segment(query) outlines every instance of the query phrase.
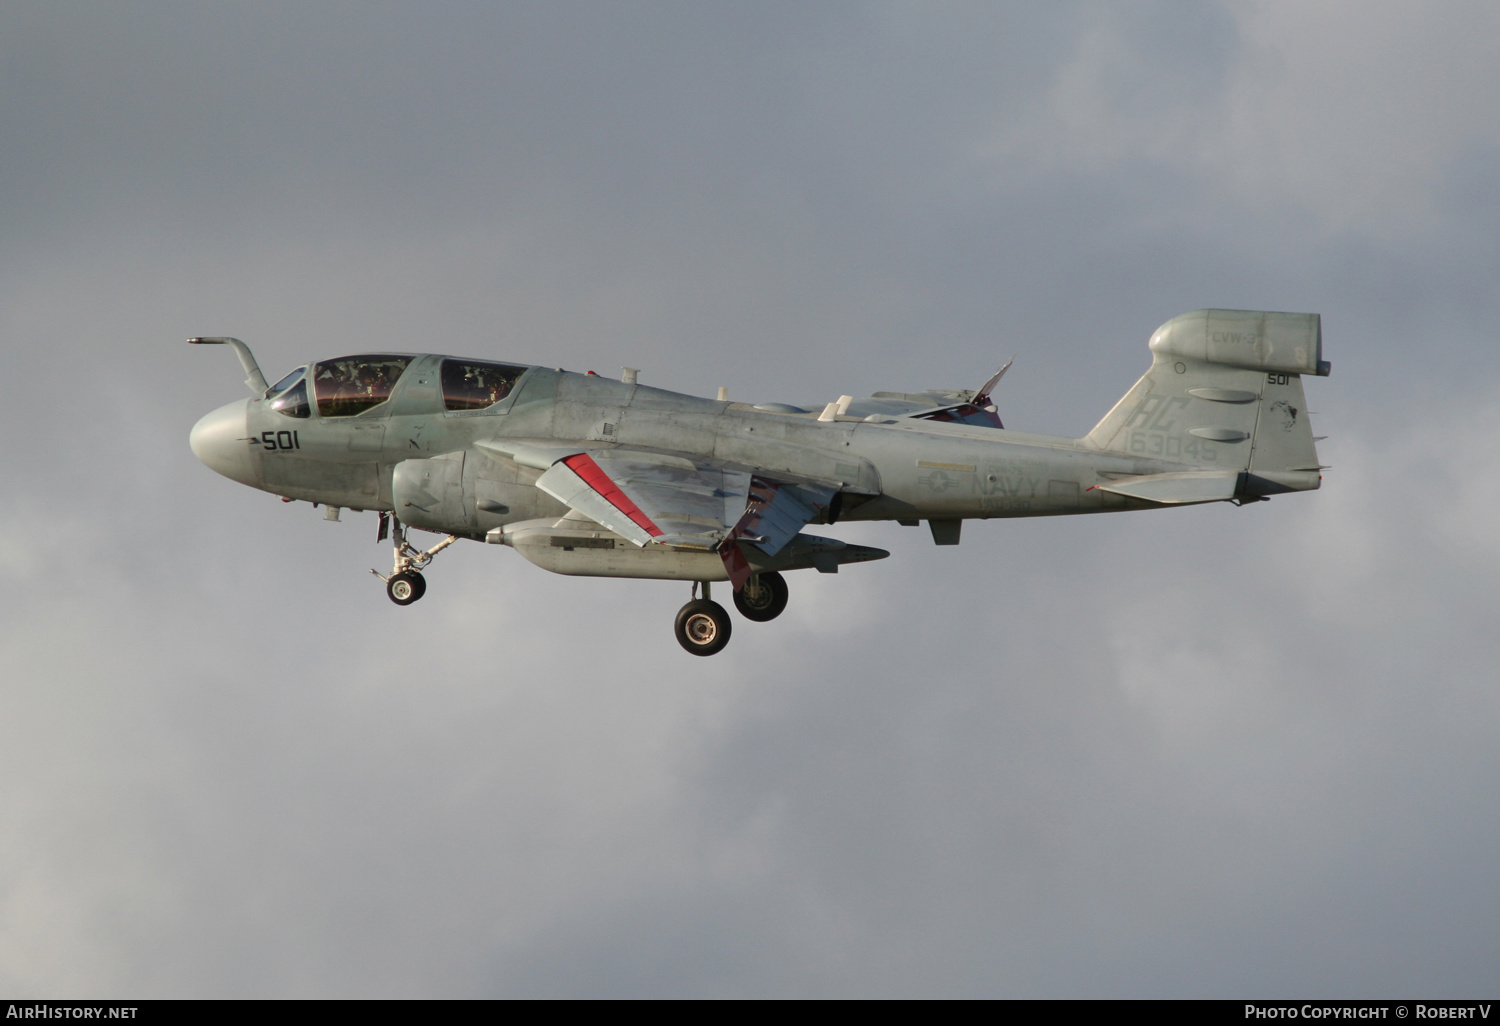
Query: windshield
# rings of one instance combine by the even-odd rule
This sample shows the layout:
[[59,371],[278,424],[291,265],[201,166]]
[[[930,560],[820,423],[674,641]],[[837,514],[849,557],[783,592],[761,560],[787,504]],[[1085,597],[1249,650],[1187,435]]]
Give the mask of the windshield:
[[320,415],[326,417],[352,416],[363,412],[387,400],[396,382],[411,361],[410,357],[370,355],[343,358],[318,363],[315,367],[314,384]]
[[285,376],[285,377],[269,388],[266,393],[267,397],[281,392],[287,389],[298,380],[300,380],[305,372],[305,368],[299,367]]
[[272,409],[284,415],[295,418],[308,418],[310,414],[310,406],[307,394],[306,383],[299,378],[293,388],[288,389],[271,401],[270,405]]
[[507,397],[526,368],[482,362],[445,359],[442,364],[441,379],[445,408],[450,411],[483,409]]

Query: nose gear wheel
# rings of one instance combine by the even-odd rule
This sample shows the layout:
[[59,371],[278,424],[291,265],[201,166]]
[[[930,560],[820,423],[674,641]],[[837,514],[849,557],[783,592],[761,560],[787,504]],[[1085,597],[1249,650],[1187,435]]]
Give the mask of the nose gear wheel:
[[405,606],[417,601],[425,594],[426,586],[424,577],[418,573],[407,571],[392,575],[386,582],[388,595],[395,604]]

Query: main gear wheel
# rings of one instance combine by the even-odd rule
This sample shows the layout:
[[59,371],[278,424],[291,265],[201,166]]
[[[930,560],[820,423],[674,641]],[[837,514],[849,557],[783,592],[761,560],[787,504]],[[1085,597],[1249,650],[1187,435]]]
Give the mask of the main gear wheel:
[[684,649],[693,655],[706,656],[720,652],[728,643],[731,633],[731,620],[726,610],[718,603],[705,599],[696,599],[683,606],[676,617],[675,630],[677,639]]
[[758,622],[766,622],[774,619],[784,611],[788,602],[789,588],[783,576],[775,570],[752,575],[743,588],[735,592],[733,598],[735,606],[746,619]]

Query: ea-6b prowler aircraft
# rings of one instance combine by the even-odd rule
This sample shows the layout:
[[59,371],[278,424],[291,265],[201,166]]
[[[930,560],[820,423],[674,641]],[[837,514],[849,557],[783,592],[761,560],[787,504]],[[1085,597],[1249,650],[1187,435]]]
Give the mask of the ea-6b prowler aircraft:
[[[847,520],[894,520],[911,527],[926,519],[936,545],[957,545],[963,520],[1109,512],[1225,501],[1241,504],[1319,487],[1321,474],[1300,378],[1330,373],[1322,358],[1319,315],[1207,309],[1174,317],[1151,335],[1152,367],[1082,439],[1005,431],[990,397],[1005,367],[976,391],[880,392],[860,401],[846,395],[819,408],[701,398],[641,385],[630,368],[620,381],[544,367],[438,355],[372,354],[312,362],[268,386],[246,344],[234,338],[190,338],[189,342],[232,345],[243,364],[252,396],[210,412],[192,428],[190,446],[200,461],[226,477],[285,498],[326,505],[325,518],[337,521],[341,509],[379,511],[378,540],[393,539],[394,567],[384,578],[391,601],[407,605],[425,594],[424,569],[436,554],[460,538],[507,545],[546,570],[569,575],[692,581],[692,599],[676,615],[676,637],[689,653],[711,656],[728,643],[732,621],[710,594],[710,583],[730,581],[735,606],[750,621],[770,621],[783,611],[789,594],[782,572],[810,568],[831,574],[842,565],[884,558],[888,551],[804,533],[804,526]],[[447,535],[425,551],[410,542],[410,527]]]

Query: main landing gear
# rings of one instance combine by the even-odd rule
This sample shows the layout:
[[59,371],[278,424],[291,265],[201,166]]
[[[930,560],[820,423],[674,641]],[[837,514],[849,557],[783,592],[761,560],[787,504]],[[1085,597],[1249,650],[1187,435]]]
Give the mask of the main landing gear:
[[784,578],[779,572],[772,571],[751,575],[744,588],[734,593],[733,598],[734,604],[741,614],[751,621],[766,622],[773,620],[783,612],[788,602],[789,590]]
[[695,582],[693,586],[693,600],[682,607],[677,615],[674,628],[677,639],[684,649],[693,655],[704,656],[716,654],[726,646],[730,638],[732,626],[727,611],[718,603],[711,601],[709,582],[701,582],[702,598],[697,597],[700,584]]
[[[711,600],[709,582],[693,583],[693,600],[682,607],[676,617],[675,632],[678,641],[687,652],[701,657],[716,654],[728,644],[732,630],[731,620],[725,608]],[[788,588],[783,577],[774,571],[752,576],[743,589],[734,593],[733,599],[736,607],[747,619],[759,622],[771,621],[785,609],[788,598]]]
[[427,550],[418,550],[408,542],[405,527],[392,515],[382,512],[377,540],[384,540],[388,526],[394,549],[394,568],[388,577],[371,568],[371,573],[385,581],[388,597],[397,605],[406,606],[422,598],[426,590],[426,584],[422,572],[436,554],[458,540],[457,535],[450,535]]

